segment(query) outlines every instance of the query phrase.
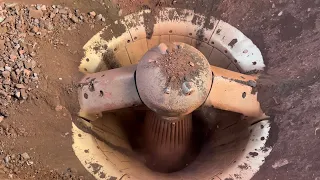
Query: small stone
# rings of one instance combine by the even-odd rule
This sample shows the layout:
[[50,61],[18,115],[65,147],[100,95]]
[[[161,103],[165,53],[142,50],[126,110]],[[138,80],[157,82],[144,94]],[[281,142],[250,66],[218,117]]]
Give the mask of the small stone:
[[16,60],[17,58],[18,57],[14,54],[11,54],[10,57],[10,59],[12,62]]
[[0,123],[4,120],[4,116],[0,115]]
[[62,78],[57,78],[60,80],[62,80]]
[[31,30],[31,32],[35,33],[39,32],[39,28],[35,26],[33,26]]
[[92,11],[88,14],[93,18],[96,16],[96,12]]
[[282,16],[283,12],[284,11],[280,11],[278,14],[278,16]]
[[31,69],[34,69],[35,68],[37,64],[36,61],[33,60],[29,63],[31,63]]
[[46,5],[42,5],[40,9],[43,11],[46,11],[47,9]]
[[169,87],[165,88],[164,92],[167,94],[170,94],[171,90],[171,89],[172,88]]
[[2,83],[6,85],[10,85],[11,82],[10,79],[5,79]]
[[32,66],[31,62],[29,62],[25,61],[24,64],[25,68],[27,69],[31,69],[32,67]]
[[10,156],[8,154],[4,159],[4,161],[6,164],[10,162]]
[[9,78],[10,76],[10,72],[8,71],[4,71],[3,70],[2,75],[4,78]]
[[81,14],[79,10],[77,8],[75,11],[75,15],[78,17],[80,17]]
[[307,12],[310,12],[311,10],[311,8],[309,8],[308,7]]
[[18,81],[18,79],[16,74],[13,70],[11,73],[11,78],[13,82],[17,83]]
[[21,61],[17,61],[16,64],[19,68],[23,67],[23,62]]
[[14,154],[13,154],[10,156],[12,160],[15,160],[16,159],[16,155]]
[[25,90],[26,89],[21,89],[20,93],[21,91],[21,97],[25,100],[26,100],[28,96]]
[[43,14],[42,10],[30,9],[29,11],[29,15],[31,18],[38,19],[42,17],[43,15]]
[[0,50],[5,50],[5,40],[0,40]]
[[62,14],[68,14],[68,11],[65,9],[59,9],[59,13]]
[[15,94],[15,98],[16,97],[19,99],[21,96],[20,90],[19,92],[18,90]]
[[30,155],[29,157],[28,153],[25,152],[21,154],[21,158],[23,158],[20,160],[29,160],[30,159]]
[[55,14],[58,14],[59,13],[59,9],[57,8],[53,10],[54,15]]
[[105,22],[106,20],[103,16],[101,20],[103,22]]
[[76,17],[76,16],[72,14],[70,18],[73,23],[78,23],[79,21],[78,17]]
[[37,4],[36,7],[37,10],[41,9],[41,5],[39,4]]
[[21,89],[25,89],[25,86],[22,84],[16,84],[16,88]]
[[194,67],[194,63],[193,62],[189,62],[189,65],[192,67]]
[[36,55],[36,53],[35,52],[31,52],[29,55],[32,57],[35,57]]
[[18,51],[20,56],[21,56],[26,52],[24,50],[20,50]]
[[44,28],[50,31],[54,29],[54,27],[51,21],[45,21],[44,26]]
[[2,23],[6,18],[4,16],[0,16],[0,23]]
[[5,66],[5,70],[11,72],[11,69],[13,69],[9,66]]
[[281,159],[277,161],[271,166],[275,169],[277,169],[290,163],[289,162],[287,159]]
[[102,14],[97,15],[96,18],[95,16],[96,20],[101,20],[103,18]]
[[272,8],[275,8],[276,7],[274,3],[272,4]]
[[38,25],[39,25],[40,22],[39,19],[34,19],[34,23]]
[[56,13],[51,12],[49,17],[51,18],[51,19],[55,17]]
[[29,160],[26,162],[28,166],[30,166],[34,164],[34,162]]
[[23,69],[23,73],[25,77],[26,76],[29,77],[31,73],[31,71],[27,69]]
[[5,91],[1,90],[0,91],[0,95],[4,97],[8,96],[7,95],[7,93]]
[[19,171],[19,170],[16,166],[13,170],[13,171],[16,175]]
[[58,105],[55,107],[55,111],[59,112],[60,111],[64,108],[62,107],[64,106]]
[[8,134],[12,137],[16,138],[17,136],[17,134],[15,130],[16,129],[10,128],[8,132]]
[[122,8],[120,11],[119,9],[118,15],[121,16],[122,16],[122,11],[123,13]]
[[20,44],[16,44],[14,47],[15,49],[19,49],[21,47]]

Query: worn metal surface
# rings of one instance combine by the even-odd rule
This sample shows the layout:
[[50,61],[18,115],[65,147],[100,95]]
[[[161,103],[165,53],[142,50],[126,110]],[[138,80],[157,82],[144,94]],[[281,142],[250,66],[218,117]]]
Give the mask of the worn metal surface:
[[192,145],[192,118],[191,114],[187,115],[180,119],[177,119],[173,121],[168,121],[159,116],[154,112],[150,111],[146,113],[144,129],[144,137],[147,139],[145,144],[147,152],[145,156],[146,160],[146,164],[150,169],[161,172],[167,173],[176,171],[180,170],[190,163],[192,155],[191,149]]
[[89,113],[97,113],[105,111],[115,110],[124,108],[128,107],[137,106],[142,104],[135,86],[134,73],[136,69],[136,65],[129,66],[120,68],[87,75],[80,81],[79,94],[78,92],[80,106],[82,111]]
[[[158,46],[148,51],[141,60],[138,65],[136,75],[136,82],[140,97],[144,104],[157,113],[167,116],[182,116],[190,113],[196,109],[205,102],[210,90],[212,82],[212,75],[208,61],[198,50],[191,46],[183,43],[170,44],[170,43],[165,44],[163,43]],[[184,67],[174,67],[170,61],[180,61],[182,66],[187,66],[192,69],[186,73]],[[184,56],[179,56],[183,51],[188,53],[194,62],[189,61],[182,58]],[[173,56],[169,55],[168,59],[163,59],[171,50],[177,53]],[[168,61],[168,64],[162,65],[163,61]],[[182,71],[187,74],[181,76]],[[172,74],[178,75],[173,77]],[[174,73],[168,73],[169,71]]]
[[240,113],[246,116],[255,117],[260,117],[263,113],[260,107],[260,104],[257,99],[257,94],[254,90],[256,85],[256,81],[255,77],[250,76],[231,71],[216,67],[212,66],[211,65],[211,69],[214,75],[214,78],[211,91],[207,100],[205,104],[220,109]]

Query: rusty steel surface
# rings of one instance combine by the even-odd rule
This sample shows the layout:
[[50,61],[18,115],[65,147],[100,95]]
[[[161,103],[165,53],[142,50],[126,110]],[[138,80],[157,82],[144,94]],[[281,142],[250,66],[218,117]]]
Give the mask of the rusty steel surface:
[[229,111],[236,112],[240,113],[246,116],[253,117],[260,117],[263,113],[261,109],[260,104],[257,99],[256,84],[256,77],[250,76],[220,68],[211,65],[211,69],[214,75],[214,78],[211,91],[207,100],[205,104],[209,106],[213,106],[216,108]]
[[146,165],[151,169],[159,172],[163,172],[167,173],[177,171],[183,168],[193,160],[192,149],[192,133],[193,129],[192,122],[192,118],[191,114],[188,115],[176,120],[170,121],[165,120],[154,112],[148,111],[145,118],[144,133],[146,150],[147,150],[145,157],[146,161]]
[[131,65],[133,66],[128,66],[87,75],[81,80],[79,90],[78,96],[80,105],[82,111],[89,113],[97,113],[105,111],[115,110],[140,105],[142,104],[135,86],[134,73],[136,69],[137,65]]
[[147,106],[152,110],[161,115],[174,117],[189,114],[203,104],[208,96],[212,82],[212,74],[209,63],[202,53],[193,47],[183,43],[161,43],[160,45],[153,48],[146,53],[141,60],[138,65],[136,73],[136,82],[138,91],[142,101]]

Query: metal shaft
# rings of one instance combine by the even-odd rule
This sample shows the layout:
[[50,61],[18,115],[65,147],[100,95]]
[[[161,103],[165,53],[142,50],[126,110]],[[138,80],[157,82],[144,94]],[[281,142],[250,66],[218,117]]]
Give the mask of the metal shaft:
[[237,112],[250,117],[260,117],[263,113],[260,107],[260,104],[257,99],[257,92],[255,91],[256,85],[256,78],[252,76],[242,74],[213,66],[210,67],[214,75],[214,78],[212,88],[208,98],[205,104],[209,106],[213,106],[216,108],[229,111]]

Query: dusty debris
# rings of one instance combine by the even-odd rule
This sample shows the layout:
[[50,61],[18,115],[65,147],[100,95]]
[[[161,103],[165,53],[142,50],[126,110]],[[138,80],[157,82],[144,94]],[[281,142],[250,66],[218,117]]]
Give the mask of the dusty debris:
[[93,18],[96,16],[96,12],[92,11],[88,13],[90,14],[89,15]]
[[121,10],[123,9],[119,10],[118,15],[121,16],[122,16],[123,10]]
[[63,106],[59,105],[58,104],[55,108],[55,111],[59,111],[58,112],[62,110],[63,108]]
[[105,20],[101,14],[98,15],[93,11],[88,14],[82,13],[78,10],[72,10],[68,8],[57,5],[48,6],[40,4],[32,5],[24,5],[16,3],[10,3],[10,9],[7,3],[0,3],[0,9],[7,9],[0,12],[0,29],[5,27],[5,32],[0,37],[0,50],[3,52],[0,56],[0,100],[2,99],[6,101],[5,106],[9,106],[12,102],[17,100],[22,102],[28,98],[31,91],[39,85],[39,80],[41,79],[40,66],[37,62],[37,51],[39,47],[35,40],[29,37],[45,38],[44,37],[48,38],[54,48],[65,44],[62,40],[51,37],[52,33],[55,29],[65,29],[69,28],[74,29],[76,24],[80,24],[86,22],[93,23],[97,20],[101,21]]
[[25,152],[21,154],[21,159],[24,160],[29,160],[30,159],[30,155],[29,157],[28,153]]
[[29,10],[29,16],[32,18],[37,18],[37,19],[42,17],[43,15],[43,14],[42,10],[30,9]]
[[290,163],[289,162],[287,159],[281,159],[277,161],[271,166],[275,169],[277,169]]

